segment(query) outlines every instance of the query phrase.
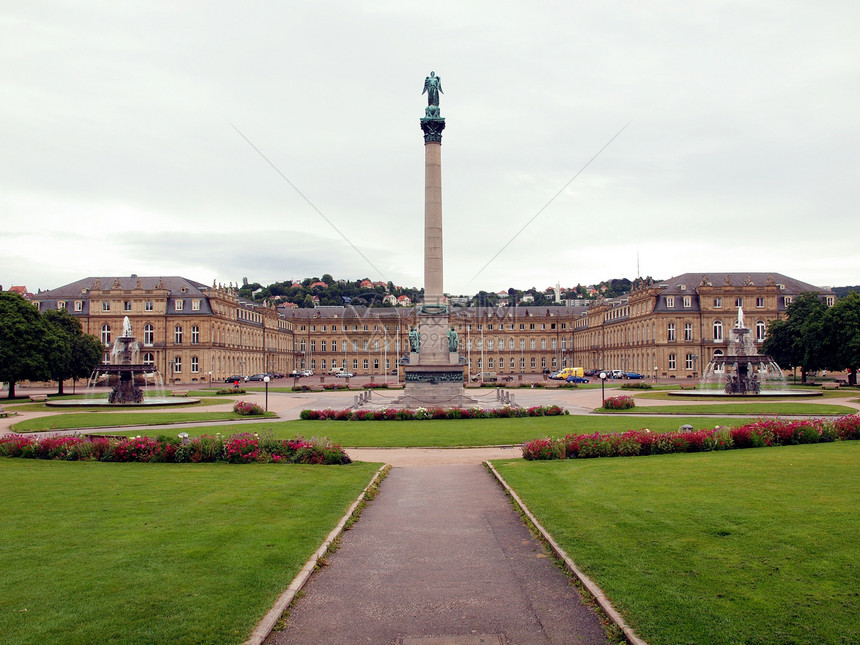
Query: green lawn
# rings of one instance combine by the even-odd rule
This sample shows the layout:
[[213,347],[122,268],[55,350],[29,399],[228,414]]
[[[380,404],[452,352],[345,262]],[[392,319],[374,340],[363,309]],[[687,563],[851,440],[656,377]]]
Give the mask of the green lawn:
[[[36,432],[61,429],[115,427],[134,425],[159,425],[189,422],[198,422],[226,420],[258,419],[262,417],[245,417],[229,411],[215,412],[180,411],[182,412],[81,412],[60,414],[23,420],[13,425],[11,429],[16,432]],[[276,418],[274,413],[269,412],[264,416]]]
[[782,416],[799,415],[829,416],[834,415],[849,415],[858,412],[854,408],[842,405],[786,402],[752,402],[744,403],[679,404],[660,406],[643,406],[625,410],[605,410],[599,408],[595,411],[606,414],[675,414],[694,415],[705,414],[754,416],[759,415],[778,415]]
[[0,641],[18,645],[52,643],[76,644],[107,643],[241,643],[368,482],[378,465],[312,466],[196,464],[126,464],[5,459],[0,462],[0,488],[3,492],[3,519],[0,525]]
[[601,587],[638,633],[652,645],[687,643],[773,643],[860,643],[860,542],[858,538],[860,498],[860,441],[708,453],[549,462],[506,461],[495,466],[577,564]]
[[[325,436],[347,447],[454,447],[519,444],[534,438],[548,436],[562,437],[568,434],[623,432],[629,429],[648,428],[656,432],[675,430],[687,423],[698,429],[711,428],[717,425],[738,425],[753,419],[735,418],[718,418],[698,419],[694,417],[636,418],[565,415],[563,416],[504,419],[393,421],[290,421],[252,425],[254,433],[271,433],[274,438],[292,438],[298,434],[306,437]],[[223,435],[249,431],[239,423],[235,426],[213,426],[182,429],[193,436],[219,433]]]

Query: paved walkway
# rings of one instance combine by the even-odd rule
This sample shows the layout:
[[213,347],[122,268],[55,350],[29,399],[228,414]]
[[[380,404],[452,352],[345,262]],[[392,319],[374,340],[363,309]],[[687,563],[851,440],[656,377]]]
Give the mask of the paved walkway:
[[[273,633],[266,642],[271,645],[381,643],[452,645],[478,643],[533,644],[578,643],[603,644],[607,642],[596,614],[581,603],[579,593],[526,528],[500,486],[481,465],[395,466],[381,485],[379,496],[365,509],[359,522],[343,535],[340,549],[329,557],[329,564],[314,575],[291,613],[286,630]],[[389,451],[390,460],[405,464],[421,462],[423,451]],[[453,456],[461,451],[439,451]],[[472,461],[485,456],[474,452]]]

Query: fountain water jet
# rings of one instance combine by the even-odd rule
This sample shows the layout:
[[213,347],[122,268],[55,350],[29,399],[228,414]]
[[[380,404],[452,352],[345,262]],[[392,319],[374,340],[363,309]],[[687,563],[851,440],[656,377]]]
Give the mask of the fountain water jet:
[[[134,406],[175,405],[197,403],[199,399],[178,399],[167,396],[161,379],[154,365],[138,362],[140,345],[132,333],[131,323],[127,315],[123,322],[123,334],[115,340],[110,353],[112,363],[104,363],[96,367],[88,382],[86,398],[49,401],[47,405],[59,407],[104,406]],[[105,377],[111,389],[107,399],[95,397],[95,389]],[[149,395],[149,382],[154,382],[155,396]]]
[[726,354],[713,356],[706,368],[698,390],[673,391],[668,393],[672,396],[707,396],[711,397],[732,396],[821,396],[821,392],[787,389],[784,375],[778,364],[769,356],[759,354],[749,328],[745,326],[742,307],[738,307],[738,314],[736,327],[730,330],[730,336]]

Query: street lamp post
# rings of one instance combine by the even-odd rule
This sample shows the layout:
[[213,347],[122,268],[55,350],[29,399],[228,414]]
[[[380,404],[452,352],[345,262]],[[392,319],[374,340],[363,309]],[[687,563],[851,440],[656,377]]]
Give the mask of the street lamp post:
[[210,371],[208,372],[209,382],[209,389],[211,389],[212,373],[212,371]]
[[268,391],[270,379],[271,378],[267,375],[263,378],[265,385],[265,411],[268,411]]
[[605,403],[605,381],[607,377],[607,373],[602,371],[599,375],[601,382],[602,405],[602,407]]

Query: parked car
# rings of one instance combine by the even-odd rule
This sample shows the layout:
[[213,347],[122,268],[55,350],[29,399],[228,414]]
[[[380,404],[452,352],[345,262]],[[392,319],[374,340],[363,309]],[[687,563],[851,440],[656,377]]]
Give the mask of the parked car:
[[627,372],[624,374],[624,378],[629,379],[643,379],[644,375],[641,374],[636,372]]
[[283,373],[277,372],[273,372],[271,375],[271,377],[275,379],[279,379],[284,378],[285,375]]
[[258,373],[260,374],[255,374],[250,377],[249,380],[252,381],[263,381],[266,376],[268,376],[268,374],[262,373]]
[[597,369],[591,369],[584,371],[584,376],[591,377],[598,377],[600,373],[603,370]]
[[225,378],[224,381],[226,383],[235,383],[236,381],[241,382],[246,382],[250,379],[246,376],[239,375],[236,375]]
[[566,381],[569,383],[589,383],[589,379],[584,377],[575,375],[572,375],[567,377]]
[[335,374],[335,377],[342,378],[350,378],[355,376],[355,374],[351,372],[346,371],[342,371]]
[[307,369],[302,371],[302,376],[309,377],[314,375],[314,371],[310,369]]
[[303,371],[298,370],[294,370],[290,372],[289,376],[293,377],[294,378],[303,377],[304,375]]
[[625,372],[624,371],[615,369],[617,370],[612,370],[608,372],[607,371],[608,377],[608,378],[615,379],[620,379],[624,378],[624,376]]

